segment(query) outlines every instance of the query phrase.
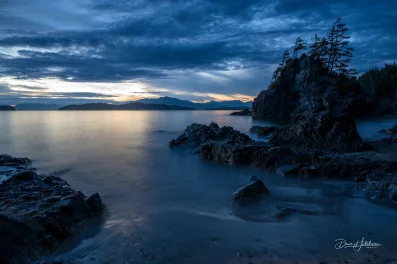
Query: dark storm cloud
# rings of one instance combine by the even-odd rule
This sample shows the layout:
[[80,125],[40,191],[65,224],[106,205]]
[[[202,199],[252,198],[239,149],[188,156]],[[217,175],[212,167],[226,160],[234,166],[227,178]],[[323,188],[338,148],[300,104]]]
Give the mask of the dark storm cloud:
[[397,0],[334,0],[330,1],[304,0],[257,1],[251,0],[238,1],[232,0],[194,0],[190,1],[168,0],[156,0],[118,1],[110,0],[84,1],[70,0],[58,5],[49,0],[32,1],[24,0],[14,0],[0,7],[0,31],[0,53],[0,76],[15,76],[21,79],[53,77],[71,81],[104,82],[116,82],[135,79],[143,79],[158,86],[193,92],[236,93],[255,94],[267,86],[271,71],[263,71],[263,75],[255,74],[248,80],[236,80],[232,86],[228,83],[206,83],[202,88],[200,76],[193,76],[189,79],[179,77],[175,72],[183,75],[203,71],[226,70],[237,68],[250,69],[256,73],[261,66],[278,64],[283,49],[290,48],[296,36],[301,36],[310,41],[317,32],[323,36],[336,17],[342,17],[350,29],[352,45],[355,49],[354,66],[362,71],[370,67],[397,59],[397,28],[395,24],[397,17]]
[[38,34],[33,36],[28,37],[24,36],[16,36],[0,39],[0,46],[6,47],[21,46],[25,47],[44,48],[54,48],[61,47],[66,48],[74,46],[87,47],[95,48],[99,46],[100,42],[100,37],[93,35],[88,35],[72,33],[61,33],[54,36],[54,33],[48,34]]

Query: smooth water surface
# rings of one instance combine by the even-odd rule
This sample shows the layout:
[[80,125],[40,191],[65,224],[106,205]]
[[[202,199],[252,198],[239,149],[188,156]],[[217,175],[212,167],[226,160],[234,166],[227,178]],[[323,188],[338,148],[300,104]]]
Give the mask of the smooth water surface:
[[[384,205],[371,203],[348,182],[286,179],[273,173],[245,167],[234,168],[204,160],[186,150],[170,149],[167,143],[181,134],[186,126],[192,123],[205,123],[216,122],[220,125],[229,125],[256,138],[247,131],[253,125],[270,125],[270,122],[253,121],[250,117],[230,116],[230,111],[49,111],[19,111],[15,112],[0,112],[0,152],[15,156],[31,158],[40,173],[56,173],[68,181],[70,185],[88,195],[99,192],[110,213],[100,229],[82,234],[88,238],[68,243],[52,258],[69,259],[74,263],[295,263],[357,263],[370,260],[374,263],[384,263],[397,258],[397,210]],[[262,179],[269,188],[272,194],[260,204],[243,208],[234,206],[231,197],[232,193],[249,182],[249,175],[255,175]],[[388,119],[381,122],[358,121],[358,128],[364,138],[377,138],[377,130],[397,124],[397,119]],[[351,243],[363,239],[381,243],[381,247],[374,249],[362,249],[356,253],[351,249],[334,250],[335,239],[342,238]],[[269,214],[274,206],[290,206],[305,210],[308,214],[293,214],[284,221],[275,221]]]

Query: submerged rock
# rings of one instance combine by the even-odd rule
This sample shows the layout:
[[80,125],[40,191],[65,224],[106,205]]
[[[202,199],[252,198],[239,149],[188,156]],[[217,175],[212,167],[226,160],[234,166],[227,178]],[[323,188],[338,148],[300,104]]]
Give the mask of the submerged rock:
[[269,190],[262,181],[258,179],[251,183],[241,188],[233,194],[233,199],[237,202],[252,202],[259,201],[264,195],[268,195],[270,192]]
[[293,208],[280,206],[273,206],[273,208],[271,214],[272,217],[277,219],[279,220],[283,220],[290,215],[296,212],[297,212],[297,210]]
[[273,133],[279,130],[277,127],[273,126],[253,126],[252,128],[251,126],[250,132],[253,133],[257,134],[259,136],[268,136]]
[[74,190],[60,177],[38,175],[27,166],[31,162],[27,159],[19,159],[6,155],[0,155],[0,165],[9,167],[12,173],[7,175],[6,179],[0,185],[0,263],[28,263],[44,255],[55,251],[63,241],[77,234],[88,225],[96,223],[100,220],[105,208],[99,195],[95,194],[87,198],[83,193]]
[[252,111],[248,109],[243,109],[242,111],[234,112],[229,115],[236,116],[250,116],[252,115]]

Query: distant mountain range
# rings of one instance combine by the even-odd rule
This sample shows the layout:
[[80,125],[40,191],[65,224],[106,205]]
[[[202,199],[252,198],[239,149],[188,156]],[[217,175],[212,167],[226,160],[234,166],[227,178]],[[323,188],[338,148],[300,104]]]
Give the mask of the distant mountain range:
[[146,104],[138,102],[133,102],[131,103],[117,105],[102,103],[93,103],[78,105],[70,105],[62,107],[58,110],[195,110],[192,108],[172,105],[158,104]]
[[243,102],[239,100],[223,101],[212,101],[204,103],[196,103],[186,100],[182,100],[175,98],[169,97],[162,97],[155,99],[143,99],[135,101],[147,104],[158,104],[173,105],[186,107],[193,108],[199,110],[213,110],[211,109],[218,110],[239,110],[245,108],[251,109],[252,105],[252,102]]
[[60,108],[61,106],[62,105],[54,104],[47,104],[29,103],[22,103],[17,105],[14,107],[18,110],[56,110]]
[[15,108],[8,106],[2,106],[3,110],[58,110],[56,109],[63,110],[241,110],[247,108],[252,109],[252,102],[243,102],[239,100],[223,101],[212,101],[204,103],[197,103],[186,100],[183,100],[166,96],[154,99],[143,99],[124,104],[91,103],[76,105],[70,105],[64,106],[56,104],[25,103],[17,104]]

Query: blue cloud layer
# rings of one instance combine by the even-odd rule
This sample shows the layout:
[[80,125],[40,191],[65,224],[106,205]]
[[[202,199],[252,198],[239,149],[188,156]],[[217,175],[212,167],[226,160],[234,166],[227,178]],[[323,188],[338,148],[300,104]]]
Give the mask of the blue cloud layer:
[[[342,17],[349,27],[355,52],[354,65],[359,71],[397,59],[397,10],[397,0],[376,1],[372,0],[334,0],[330,1],[302,0],[259,1],[249,0],[240,1],[230,0],[211,1],[207,0],[180,1],[176,0],[120,1],[103,0],[67,1],[37,0],[14,0],[2,3],[0,10],[0,76],[10,76],[22,79],[37,79],[50,77],[79,82],[118,82],[126,80],[139,79],[160,87],[188,92],[255,95],[269,83],[272,68],[279,60],[283,50],[290,47],[295,37],[300,36],[310,41],[316,33],[325,35],[328,28],[337,17]],[[251,79],[240,79],[231,86],[230,82],[205,81],[203,86],[201,77],[193,74],[200,72],[228,71],[234,69],[246,69]],[[228,76],[222,76],[232,82],[235,78]],[[256,74],[261,67],[264,75]],[[185,79],[187,73],[191,75],[190,80]]]

